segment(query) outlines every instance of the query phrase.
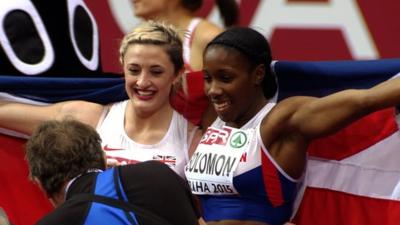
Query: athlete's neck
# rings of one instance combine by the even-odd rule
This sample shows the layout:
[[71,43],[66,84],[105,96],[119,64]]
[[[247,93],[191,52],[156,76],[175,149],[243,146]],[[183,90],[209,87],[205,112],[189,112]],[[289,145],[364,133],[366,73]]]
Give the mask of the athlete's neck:
[[236,121],[226,122],[226,125],[237,128],[239,128],[243,126],[255,116],[270,100],[265,98],[263,94],[261,95],[263,96],[256,97],[257,100],[252,103],[254,104],[251,104],[243,115],[240,116]]
[[53,206],[57,208],[58,207],[65,202],[67,186],[69,182],[70,181],[66,182],[65,182],[62,187],[61,190],[51,196],[49,199]]
[[173,116],[173,110],[172,106],[168,103],[163,106],[156,111],[152,112],[139,112],[132,106],[128,103],[125,113],[125,117],[124,126],[126,134],[133,140],[143,144],[153,144],[156,142],[160,141],[165,134],[168,130]]

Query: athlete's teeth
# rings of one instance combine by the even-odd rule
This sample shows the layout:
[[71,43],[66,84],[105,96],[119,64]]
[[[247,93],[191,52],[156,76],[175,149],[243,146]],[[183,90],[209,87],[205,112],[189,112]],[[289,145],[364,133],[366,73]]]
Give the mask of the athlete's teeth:
[[138,91],[138,94],[144,96],[148,96],[152,94],[154,92],[148,91]]
[[218,103],[216,104],[219,108],[227,106],[229,104],[226,102],[222,103]]

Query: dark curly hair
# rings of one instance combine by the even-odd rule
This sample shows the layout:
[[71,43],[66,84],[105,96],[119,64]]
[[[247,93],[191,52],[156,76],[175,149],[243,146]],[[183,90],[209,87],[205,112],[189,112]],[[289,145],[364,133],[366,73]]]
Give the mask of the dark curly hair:
[[275,76],[272,72],[270,67],[272,60],[272,58],[270,46],[266,38],[262,34],[255,30],[251,28],[245,27],[235,27],[226,30],[213,39],[206,47],[205,52],[211,47],[216,45],[224,48],[228,50],[235,50],[241,54],[248,62],[252,70],[262,63],[265,67],[265,74],[264,78],[262,82],[264,96],[267,98],[271,98],[275,93],[277,89],[277,84]]
[[30,173],[30,177],[38,179],[41,183],[48,196],[52,197],[61,190],[65,182],[85,172],[90,169],[105,169],[106,164],[103,151],[101,145],[101,140],[98,134],[92,127],[72,119],[68,119],[61,121],[48,121],[41,124],[34,132],[26,145],[26,159],[28,162]]

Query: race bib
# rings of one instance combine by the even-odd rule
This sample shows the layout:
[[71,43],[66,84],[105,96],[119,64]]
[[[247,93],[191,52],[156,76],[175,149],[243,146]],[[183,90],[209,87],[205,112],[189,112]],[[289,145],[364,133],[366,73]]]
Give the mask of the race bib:
[[250,146],[250,141],[254,134],[254,130],[242,130],[225,126],[220,129],[211,127],[207,129],[200,142],[195,152],[186,166],[185,171],[186,177],[194,194],[201,194],[224,195],[237,194],[237,192],[233,185],[233,175],[238,165],[243,154],[247,152]]

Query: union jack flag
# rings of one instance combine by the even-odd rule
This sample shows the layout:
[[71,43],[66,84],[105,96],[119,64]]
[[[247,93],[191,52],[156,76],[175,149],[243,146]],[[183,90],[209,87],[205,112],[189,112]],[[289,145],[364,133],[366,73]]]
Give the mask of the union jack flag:
[[169,166],[170,167],[174,167],[176,164],[176,158],[175,156],[163,155],[154,155],[152,159],[163,163]]
[[[337,134],[315,141],[310,145],[305,182],[307,186],[302,199],[298,200],[299,210],[294,221],[297,224],[324,224],[331,225],[344,224],[349,225],[360,224],[373,225],[377,224],[398,225],[400,210],[400,202],[397,197],[397,185],[400,180],[400,166],[398,162],[400,155],[400,137],[393,115],[393,108],[382,112],[369,116],[354,124],[358,129],[348,127]],[[364,89],[388,79],[400,71],[400,59],[386,59],[384,60],[312,62],[289,62],[279,61],[275,63],[273,68],[279,84],[278,100],[294,95],[323,96],[347,88]],[[49,103],[77,99],[104,104],[121,101],[128,98],[124,90],[124,80],[119,77],[112,78],[92,77],[56,78],[23,76],[0,76],[0,91],[13,94],[11,100],[23,102],[29,99],[30,104]],[[28,169],[24,160],[24,140],[0,135],[0,176],[3,184],[9,182],[23,188],[23,192],[17,189],[2,185],[0,193],[0,204],[9,215],[14,224],[32,224],[39,218],[51,211],[53,207],[33,183],[26,179]],[[150,157],[172,167],[176,166],[176,157],[155,154]],[[27,202],[35,202],[35,207],[30,209],[31,215],[24,214]],[[319,207],[325,210],[314,210]]]

